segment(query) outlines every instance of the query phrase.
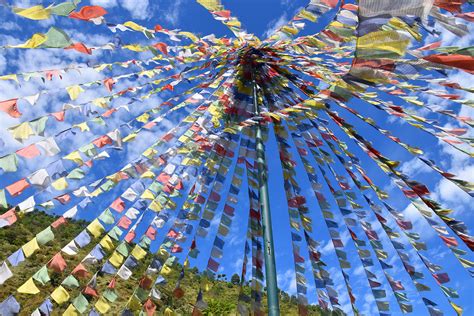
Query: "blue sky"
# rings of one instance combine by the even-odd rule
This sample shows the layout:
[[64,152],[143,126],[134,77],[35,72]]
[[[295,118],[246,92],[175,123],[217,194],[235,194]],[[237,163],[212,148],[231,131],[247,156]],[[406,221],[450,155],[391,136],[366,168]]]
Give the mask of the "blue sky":
[[[168,29],[177,28],[204,36],[212,33],[219,37],[233,37],[231,32],[194,1],[174,1],[92,0],[91,4],[102,5],[109,12],[106,18],[109,23],[122,23],[130,19],[152,29],[157,23]],[[332,124],[330,129],[350,145],[373,180],[391,194],[390,204],[400,210],[418,226],[423,240],[427,242],[432,260],[443,265],[444,271],[449,272],[452,286],[458,289],[461,296],[456,302],[465,308],[465,315],[474,314],[474,302],[470,299],[474,290],[474,285],[468,275],[443,245],[423,219],[409,204],[407,200],[371,160]],[[464,221],[468,227],[473,227],[472,202],[468,195],[424,166],[396,144],[382,137],[343,110],[333,106],[345,118],[359,130],[360,134],[369,139],[385,154],[393,159],[402,161],[401,170],[421,182],[427,184],[434,197],[448,207],[455,209],[455,217]],[[0,6],[0,45],[22,43],[36,32],[46,32],[51,25],[56,25],[68,31],[72,38],[92,46],[105,44],[117,35],[124,42],[147,42],[144,37],[132,32],[111,33],[104,27],[95,27],[87,23],[59,17],[37,23],[28,21],[10,13]],[[89,56],[72,51],[52,50],[0,50],[0,75],[19,72],[64,67],[71,63],[78,64],[121,61],[133,58],[147,59],[152,56],[147,53],[135,53],[122,50],[113,52],[101,51]],[[387,129],[407,143],[418,146],[427,151],[430,158],[435,160],[445,169],[458,175],[467,180],[474,181],[474,164],[466,157],[421,131],[387,115],[360,101],[351,101],[350,105],[362,114],[377,121],[382,128]],[[268,163],[270,171],[270,196],[274,225],[276,258],[280,288],[295,294],[295,286],[286,203],[283,188],[280,162],[275,158],[276,145],[271,136],[267,148]],[[296,11],[306,4],[305,0],[290,1],[286,0],[243,0],[239,1],[223,1],[224,6],[237,16],[248,33],[254,33],[262,39],[293,16]],[[105,78],[103,74],[90,70],[84,70],[79,77],[74,73],[70,73],[59,79],[44,83],[34,79],[19,85],[9,82],[0,82],[0,101],[20,95],[31,95],[42,89],[51,89]],[[242,201],[233,224],[232,232],[227,239],[221,269],[226,274],[240,273],[248,206],[245,197],[246,191],[240,193]],[[347,298],[343,291],[342,279],[328,235],[312,192],[304,189],[314,222],[314,238],[322,242],[323,257],[336,283],[344,308],[348,311]],[[181,113],[163,122],[161,131],[153,134],[147,133],[133,145],[120,152],[110,152],[111,158],[98,163],[89,179],[98,178],[115,170],[116,164],[133,159],[165,131],[172,127]],[[359,309],[367,315],[375,314],[372,298],[359,260],[352,260],[351,280]],[[46,97],[42,96],[34,108],[19,104],[24,114],[23,119],[31,119],[61,108],[68,99],[63,93]],[[95,129],[94,134],[103,133],[167,98],[171,93],[166,93],[156,98],[140,103],[134,103],[130,113],[121,113],[106,126]],[[0,130],[0,155],[14,151],[24,146],[11,138],[6,129],[18,121],[2,114]],[[2,175],[0,181],[2,187],[54,160],[53,158],[20,165],[19,173]],[[395,268],[396,275],[407,287],[407,292],[414,305],[414,315],[423,315],[427,312],[419,302],[420,298],[411,284],[408,276],[401,268]],[[446,315],[454,314],[425,268],[417,258],[413,259],[426,275],[426,283],[433,289],[432,296]],[[80,218],[92,219],[118,195],[106,194],[104,198],[79,213]],[[443,30],[440,36],[444,46],[456,45],[464,47],[474,44],[474,35],[460,40]],[[201,250],[200,259],[195,263],[201,268],[205,267],[214,235],[211,231],[207,240],[199,240],[198,245]],[[449,102],[426,98],[428,102],[455,110],[462,115],[474,117],[472,109]],[[462,72],[450,71],[448,76],[462,85],[472,87],[473,76]],[[61,144],[64,150],[75,148],[91,139],[91,135],[78,134],[72,140]],[[315,25],[310,24],[302,34],[311,34],[321,29],[332,16],[331,12]],[[104,91],[99,89],[91,89],[82,94],[76,103],[103,95]],[[117,84],[118,89],[146,81],[142,78],[125,80]],[[73,121],[48,127],[47,133],[51,135]],[[310,187],[305,175],[299,167],[298,176],[303,188]],[[50,2],[18,1],[14,3],[21,7],[41,3],[45,5]],[[308,297],[310,302],[315,302],[314,286],[309,285]],[[390,298],[393,314],[400,314],[394,298]],[[130,68],[114,70],[113,75],[131,72]],[[352,245],[348,249],[351,258],[357,256]],[[393,258],[394,252],[390,245],[383,244]],[[58,208],[53,211],[59,215],[67,209]],[[392,262],[399,267],[402,263],[394,257]],[[426,44],[435,41],[433,37],[427,37]],[[44,198],[54,196],[49,192],[45,192]],[[473,95],[465,93],[464,97],[472,99]],[[146,229],[146,225],[141,225],[138,231]],[[346,233],[345,240],[350,245],[349,237]],[[441,120],[443,125],[448,126],[449,122]],[[334,201],[327,197],[334,207]],[[471,35],[474,30],[470,25]]]

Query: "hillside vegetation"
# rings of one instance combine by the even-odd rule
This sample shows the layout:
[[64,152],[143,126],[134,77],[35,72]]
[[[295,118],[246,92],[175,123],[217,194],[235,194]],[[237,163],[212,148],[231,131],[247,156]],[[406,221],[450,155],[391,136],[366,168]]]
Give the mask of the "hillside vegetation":
[[[156,315],[162,315],[168,305],[177,315],[191,315],[200,285],[205,281],[209,289],[204,295],[204,300],[209,306],[203,311],[203,315],[237,315],[237,305],[240,289],[238,275],[231,276],[221,275],[216,279],[211,280],[206,277],[195,268],[185,269],[185,275],[180,287],[185,295],[177,295],[175,288],[181,266],[176,266],[172,273],[166,277],[167,283],[156,287],[161,294],[161,300],[153,300],[157,307]],[[22,307],[21,315],[28,315],[41,305],[49,295],[87,254],[98,241],[96,240],[80,250],[76,256],[70,256],[62,254],[68,264],[66,270],[60,274],[49,271],[51,281],[44,285],[36,284],[41,292],[35,295],[21,294],[15,291],[55,255],[64,246],[82,231],[88,224],[84,221],[71,221],[54,231],[55,239],[42,247],[18,266],[11,268],[14,276],[6,281],[0,288],[0,303],[12,293]],[[56,220],[56,218],[43,212],[36,211],[23,215],[15,224],[0,229],[0,263]],[[112,303],[108,315],[119,315],[139,283],[141,277],[152,259],[152,255],[148,254],[134,271],[132,275],[127,281],[117,277],[115,291],[118,296],[116,301]],[[282,315],[298,315],[298,310],[296,298],[280,291],[280,306]],[[100,296],[107,288],[112,276],[105,274],[98,274],[96,290]],[[75,298],[86,286],[90,278],[79,279],[80,287],[76,289],[68,289],[71,299]],[[308,315],[331,315],[331,313],[322,311],[318,306],[308,306]],[[61,306],[53,305],[53,315],[61,314],[67,308],[68,303]],[[90,308],[96,303],[97,297],[87,296]],[[243,290],[246,295],[250,296],[251,289],[248,285],[244,285]],[[266,302],[265,295],[263,299],[264,309]],[[0,214],[6,211],[0,209]],[[104,258],[100,265],[104,263]]]

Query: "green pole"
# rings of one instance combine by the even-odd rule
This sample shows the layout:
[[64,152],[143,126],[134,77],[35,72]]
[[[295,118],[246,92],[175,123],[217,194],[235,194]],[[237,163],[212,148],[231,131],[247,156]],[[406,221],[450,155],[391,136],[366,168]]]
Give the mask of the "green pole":
[[[265,265],[266,285],[267,295],[268,315],[273,316],[279,316],[280,314],[278,292],[275,260],[272,227],[267,180],[267,171],[265,157],[265,149],[263,141],[261,123],[259,122],[257,126],[256,137],[257,169],[258,169],[260,202],[262,217],[262,221],[264,245],[263,245]],[[255,80],[253,80],[253,96],[256,116],[260,114],[260,110],[257,95],[257,88]]]

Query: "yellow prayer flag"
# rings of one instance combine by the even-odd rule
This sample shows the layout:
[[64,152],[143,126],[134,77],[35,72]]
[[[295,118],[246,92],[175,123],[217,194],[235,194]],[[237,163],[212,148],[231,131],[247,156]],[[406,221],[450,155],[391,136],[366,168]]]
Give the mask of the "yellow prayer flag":
[[126,49],[137,52],[142,52],[146,50],[140,45],[136,44],[133,45],[125,45],[121,47],[124,49]]
[[156,150],[152,148],[148,148],[148,149],[144,151],[142,155],[145,157],[150,158],[157,154],[157,150]]
[[137,134],[138,133],[133,133],[131,134],[130,134],[123,138],[122,141],[125,142],[133,141],[136,138]]
[[51,10],[49,7],[45,9],[42,5],[33,6],[33,7],[22,9],[24,8],[16,8],[18,7],[13,8],[13,12],[16,14],[32,20],[42,20],[49,19],[51,14]]
[[15,126],[8,129],[12,135],[13,138],[21,142],[26,139],[30,136],[35,134],[29,123],[30,122],[24,122],[20,124]]
[[100,297],[96,303],[95,306],[96,310],[103,314],[106,314],[111,307],[106,300],[102,297]]
[[150,204],[148,208],[153,211],[157,213],[161,211],[163,207],[162,206],[158,201],[154,200],[153,200],[151,204]]
[[60,305],[68,301],[70,297],[68,292],[62,286],[58,286],[51,294],[51,298],[59,305]]
[[136,121],[144,123],[147,123],[149,119],[150,115],[147,113],[145,113],[136,118]]
[[168,252],[165,248],[159,248],[159,249],[156,254],[158,257],[164,260],[165,260],[170,256]]
[[68,182],[67,182],[65,177],[62,177],[51,183],[51,185],[55,190],[62,191],[67,189],[68,187]]
[[450,301],[450,303],[453,308],[457,314],[459,316],[461,316],[463,312],[463,308],[462,308],[454,303]]
[[131,255],[136,259],[139,260],[141,260],[146,256],[147,252],[138,245],[136,245],[132,251]]
[[71,100],[76,100],[78,97],[80,93],[84,92],[84,89],[79,85],[72,85],[74,86],[70,86],[66,87],[66,91],[67,91],[69,95]]
[[165,266],[164,264],[160,272],[161,274],[167,276],[165,275],[169,275],[172,271],[171,267],[165,264]]
[[28,40],[23,44],[17,45],[12,46],[12,47],[19,48],[28,48],[33,49],[31,48],[36,48],[42,44],[47,40],[47,38],[44,34],[38,33],[36,33]]
[[0,76],[0,80],[12,80],[18,83],[19,83],[18,78],[16,74],[8,74],[10,75],[6,75]]
[[147,189],[148,190],[146,190],[142,193],[141,198],[144,199],[153,200],[155,197],[154,193],[151,191]]
[[143,31],[146,29],[143,26],[139,25],[136,23],[132,21],[128,21],[124,23],[123,24],[123,25],[133,30],[138,31]]
[[74,162],[79,165],[82,165],[83,163],[83,161],[81,156],[79,152],[79,151],[76,150],[65,156],[64,155],[64,159],[73,161]]
[[72,304],[70,304],[63,314],[63,316],[80,316],[80,314]]
[[73,127],[75,127],[79,128],[81,132],[90,131],[90,129],[88,125],[87,126],[87,122],[81,122],[83,123],[73,125]]
[[198,42],[199,40],[193,33],[189,32],[179,32],[179,34],[187,37],[193,41],[194,42]]
[[149,170],[147,171],[140,176],[140,178],[147,178],[152,179],[156,176],[155,175],[152,171]]
[[100,188],[99,188],[95,190],[91,193],[90,194],[91,197],[96,197],[103,193],[104,191]]
[[168,307],[167,306],[164,312],[164,316],[172,316],[176,315],[175,312]]
[[112,254],[112,255],[110,259],[109,260],[112,265],[117,268],[121,265],[124,259],[124,258],[121,254],[116,251]]
[[18,292],[24,294],[29,294],[34,295],[39,293],[40,291],[37,287],[32,278],[29,278],[24,284],[17,289]]
[[210,11],[217,11],[222,9],[222,5],[221,5],[219,0],[197,0],[197,2]]
[[107,235],[106,234],[100,242],[100,244],[104,249],[108,250],[112,250],[114,246],[112,239]]
[[96,219],[90,223],[86,228],[95,238],[98,238],[102,233],[105,230],[101,223],[97,220],[99,219]]
[[39,245],[38,245],[36,237],[34,238],[24,245],[22,246],[22,250],[24,254],[24,256],[28,258],[29,257],[38,249],[39,249]]

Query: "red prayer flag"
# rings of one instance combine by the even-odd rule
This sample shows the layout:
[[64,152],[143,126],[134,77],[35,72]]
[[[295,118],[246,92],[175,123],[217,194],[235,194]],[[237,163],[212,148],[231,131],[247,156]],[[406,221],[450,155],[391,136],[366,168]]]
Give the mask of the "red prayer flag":
[[14,197],[20,195],[23,191],[24,190],[30,186],[30,185],[24,178],[4,188],[10,193],[10,195]]
[[91,296],[98,297],[99,295],[97,291],[93,288],[89,286],[88,286],[83,290],[83,294]]
[[17,118],[18,118],[22,115],[19,111],[17,105],[17,100],[19,99],[15,98],[17,99],[12,99],[0,102],[0,111],[2,111],[6,113],[12,117]]
[[118,226],[125,229],[128,229],[131,224],[131,220],[128,218],[129,217],[123,216],[119,221],[117,225]]
[[70,273],[76,277],[81,278],[87,278],[89,273],[88,272],[86,268],[84,267],[82,263],[79,263],[74,269],[74,270]]
[[55,228],[55,229],[64,224],[68,222],[66,220],[65,218],[61,216],[62,217],[60,217],[55,221],[51,224],[51,227]]
[[29,159],[39,156],[41,154],[39,150],[35,144],[32,144],[17,151],[16,150],[16,154],[22,157]]
[[47,267],[53,270],[58,273],[59,273],[63,272],[66,269],[67,265],[66,261],[65,261],[60,252],[58,252],[49,262]]
[[107,11],[103,8],[99,6],[85,6],[81,8],[79,12],[71,12],[69,15],[70,18],[78,19],[87,21],[91,19],[97,18],[107,14]]
[[119,196],[110,206],[111,208],[120,213],[125,209],[125,203]]
[[114,84],[115,84],[115,82],[113,78],[107,78],[109,79],[105,79],[103,82],[104,85],[109,92],[111,92]]
[[135,237],[136,235],[134,231],[132,230],[133,231],[129,231],[125,237],[124,239],[128,242],[126,243],[131,243],[131,242]]
[[155,240],[156,236],[156,229],[150,226],[147,230],[145,234],[146,236],[152,240]]
[[168,55],[168,51],[167,46],[165,43],[159,42],[153,45],[153,47],[157,49],[163,53],[164,55]]
[[458,54],[444,55],[437,54],[433,54],[422,58],[431,62],[437,63],[453,67],[458,68],[470,73],[474,73],[474,57],[472,56]]
[[65,115],[65,111],[61,111],[57,112],[51,113],[51,117],[52,115],[56,120],[61,122],[64,121]]
[[79,42],[77,43],[72,44],[64,49],[73,49],[81,53],[87,54],[90,55],[92,54],[92,49],[88,48],[85,44]]
[[105,135],[102,136],[93,141],[93,144],[99,148],[101,148],[108,144],[112,144],[112,140],[109,136]]
[[17,221],[16,212],[15,214],[15,209],[11,208],[13,209],[11,209],[3,214],[0,215],[0,220],[4,220],[8,222],[9,225],[11,225]]

